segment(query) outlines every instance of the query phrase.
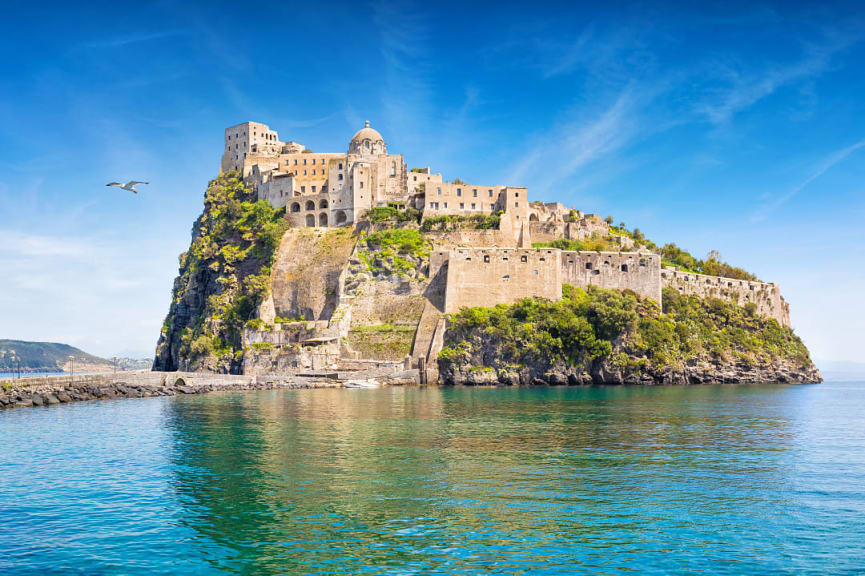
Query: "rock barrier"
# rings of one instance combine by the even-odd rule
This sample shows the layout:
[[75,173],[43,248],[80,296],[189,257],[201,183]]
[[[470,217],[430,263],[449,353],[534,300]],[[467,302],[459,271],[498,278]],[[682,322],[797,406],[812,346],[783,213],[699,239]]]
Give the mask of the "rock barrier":
[[50,376],[20,379],[0,379],[0,409],[19,407],[42,406],[79,401],[119,398],[137,398],[186,394],[199,394],[217,391],[319,388],[343,387],[343,383],[333,380],[287,376],[252,376],[170,372],[131,371],[107,374],[71,375]]

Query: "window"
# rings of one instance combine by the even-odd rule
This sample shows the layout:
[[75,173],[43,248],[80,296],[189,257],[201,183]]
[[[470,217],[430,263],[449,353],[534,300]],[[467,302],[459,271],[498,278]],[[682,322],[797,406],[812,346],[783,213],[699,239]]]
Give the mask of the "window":
[[307,165],[307,161],[308,160],[304,159],[303,164],[306,165]]
[[460,203],[459,207],[460,207],[461,210],[464,209],[464,203]]
[[442,194],[442,190],[441,187],[438,187],[437,190],[437,194],[440,195]]
[[307,171],[305,168],[303,171],[304,176],[305,175],[307,175]]
[[493,190],[491,189],[488,190],[489,196],[490,197],[494,196],[493,195]]
[[311,188],[312,192],[315,193],[316,193],[316,187],[314,184]]
[[341,163],[338,164],[338,169],[341,170],[343,169],[343,164]]
[[516,198],[520,197],[519,196],[519,192],[516,192],[515,195]]
[[521,255],[520,261],[525,263],[526,261],[527,263],[527,255]]
[[298,164],[298,160],[296,159],[294,159],[294,165],[297,165]]
[[457,196],[461,196],[461,188],[457,188]]
[[362,189],[364,187],[364,183],[362,180],[359,185],[360,188]]
[[316,173],[316,169],[313,169],[312,172],[313,175],[317,174]]
[[339,173],[338,178],[339,181],[342,181],[343,179],[343,174],[341,173]]
[[448,203],[446,202],[444,202],[444,208],[447,208],[448,207]]
[[475,203],[472,203],[471,205],[471,209],[474,210],[476,209],[476,207]]
[[417,176],[415,176],[417,175],[413,176],[413,181],[416,182],[417,182]]
[[515,202],[514,205],[515,208],[518,208],[519,206],[519,202]]
[[585,269],[588,270],[592,270],[592,262],[591,264],[590,262],[585,264]]
[[628,272],[628,265],[626,264],[622,264],[621,267],[621,271],[624,272]]
[[301,192],[304,193],[305,193],[306,189],[305,190],[305,186],[301,186]]
[[473,197],[477,197],[478,193],[477,189],[473,189]]
[[485,262],[483,263],[489,263],[490,261],[490,256],[488,255],[484,255],[483,261]]

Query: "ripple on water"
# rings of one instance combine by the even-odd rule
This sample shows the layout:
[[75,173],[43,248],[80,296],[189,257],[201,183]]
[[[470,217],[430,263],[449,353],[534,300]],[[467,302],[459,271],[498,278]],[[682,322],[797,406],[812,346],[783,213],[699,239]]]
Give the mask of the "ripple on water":
[[414,389],[272,391],[85,403],[0,412],[0,571],[4,573],[249,573],[328,573],[423,574],[600,572],[831,573],[860,570],[865,555],[865,386],[831,384],[816,386],[542,389]]

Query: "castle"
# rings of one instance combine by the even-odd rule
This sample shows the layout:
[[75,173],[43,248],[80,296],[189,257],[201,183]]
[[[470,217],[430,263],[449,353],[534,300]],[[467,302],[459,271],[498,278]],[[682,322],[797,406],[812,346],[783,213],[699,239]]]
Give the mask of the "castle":
[[[689,273],[662,265],[660,256],[646,250],[628,251],[635,246],[631,237],[616,236],[620,251],[564,251],[554,248],[533,249],[532,242],[548,243],[559,238],[579,240],[610,231],[603,219],[554,203],[530,202],[526,187],[466,184],[460,180],[445,182],[440,173],[432,173],[429,168],[407,170],[403,155],[389,153],[383,137],[368,123],[354,134],[345,153],[316,153],[295,142],[284,142],[265,124],[248,122],[226,129],[221,171],[235,171],[276,209],[283,208],[292,228],[323,229],[357,224],[368,210],[381,206],[418,209],[422,221],[442,215],[462,216],[499,215],[498,228],[454,230],[434,234],[434,250],[430,257],[430,282],[439,277],[440,295],[426,334],[422,334],[425,320],[421,316],[414,348],[427,346],[434,337],[438,318],[466,306],[489,306],[531,296],[560,299],[564,283],[579,287],[596,286],[617,289],[628,289],[660,303],[662,287],[670,286],[682,293],[716,297],[744,305],[751,303],[757,313],[775,318],[782,326],[789,326],[789,309],[777,285]],[[323,319],[321,311],[311,314],[315,320]]]

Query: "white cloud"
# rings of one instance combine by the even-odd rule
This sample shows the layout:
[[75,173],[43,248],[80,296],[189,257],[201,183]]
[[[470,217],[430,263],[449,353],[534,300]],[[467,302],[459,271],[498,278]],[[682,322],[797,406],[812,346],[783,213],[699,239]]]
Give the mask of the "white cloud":
[[757,222],[765,220],[769,215],[791,199],[813,182],[822,176],[832,168],[846,159],[852,154],[865,146],[865,138],[856,143],[834,152],[826,157],[810,175],[803,181],[786,192],[772,197],[755,212],[751,216],[751,222]]

